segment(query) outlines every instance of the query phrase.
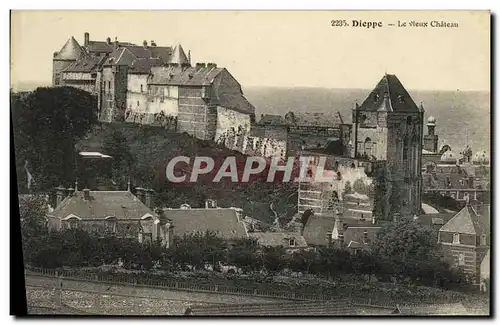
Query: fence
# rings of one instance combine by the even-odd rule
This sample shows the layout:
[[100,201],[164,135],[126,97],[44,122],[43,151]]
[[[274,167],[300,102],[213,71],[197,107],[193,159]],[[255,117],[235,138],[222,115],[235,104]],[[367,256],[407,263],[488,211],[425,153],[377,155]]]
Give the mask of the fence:
[[301,293],[292,291],[278,291],[255,289],[218,285],[199,284],[191,282],[183,282],[174,280],[160,279],[154,279],[147,277],[138,277],[131,274],[100,274],[83,271],[45,269],[25,266],[26,274],[28,274],[51,277],[60,277],[75,280],[102,283],[114,285],[121,285],[145,287],[163,289],[187,291],[236,295],[272,298],[289,300],[318,301],[324,301],[337,300],[341,298],[348,299],[354,304],[359,306],[389,308],[396,308],[396,302],[388,299],[371,299],[364,297],[336,294]]

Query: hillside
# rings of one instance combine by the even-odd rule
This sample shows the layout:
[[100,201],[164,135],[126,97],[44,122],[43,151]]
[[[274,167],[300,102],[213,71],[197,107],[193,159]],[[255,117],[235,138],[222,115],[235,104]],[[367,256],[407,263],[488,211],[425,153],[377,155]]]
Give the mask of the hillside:
[[[156,193],[156,206],[178,207],[185,202],[193,207],[200,207],[204,206],[205,199],[216,199],[220,207],[241,207],[247,215],[261,220],[267,223],[274,223],[274,213],[271,209],[271,204],[283,223],[289,220],[297,210],[297,191],[296,184],[279,182],[269,183],[262,177],[254,177],[247,183],[234,183],[224,178],[218,183],[212,182],[213,176],[224,159],[229,156],[235,156],[239,171],[241,171],[245,161],[245,156],[238,152],[229,150],[209,141],[199,140],[188,135],[169,132],[162,128],[129,124],[114,123],[98,125],[82,140],[77,145],[77,149],[85,151],[96,151],[113,156],[118,160],[123,160],[126,152],[130,154],[130,168],[125,164],[113,165],[113,182],[117,184],[117,188],[125,189],[130,176],[132,187],[152,187]],[[213,158],[216,162],[216,168],[212,174],[200,175],[197,182],[170,183],[166,178],[166,165],[174,156],[186,156],[191,158],[191,164],[196,156],[204,156]],[[180,176],[181,172],[189,175],[189,166],[178,164],[174,174]],[[119,143],[110,143],[114,137]],[[100,175],[106,172],[101,170]]]

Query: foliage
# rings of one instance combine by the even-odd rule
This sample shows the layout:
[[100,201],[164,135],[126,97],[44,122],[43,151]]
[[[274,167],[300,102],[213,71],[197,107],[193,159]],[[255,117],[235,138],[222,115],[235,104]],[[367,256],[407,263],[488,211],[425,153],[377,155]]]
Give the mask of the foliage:
[[74,145],[79,138],[83,137],[95,122],[97,103],[96,98],[85,91],[70,87],[58,87],[54,88],[39,88],[25,96],[11,92],[11,107],[15,147],[16,169],[18,176],[18,189],[21,193],[27,191],[27,178],[24,168],[25,161],[29,161],[30,171],[38,189],[48,189],[63,183],[74,183],[75,156],[74,151]]
[[385,224],[379,231],[375,242],[373,248],[379,255],[390,259],[395,258],[403,260],[425,260],[432,256],[439,255],[435,231],[420,224],[408,218],[403,218],[397,222]]
[[454,211],[459,211],[462,207],[458,201],[451,197],[446,195],[443,195],[438,192],[427,192],[422,195],[422,200],[423,202],[439,209],[446,209]]
[[346,181],[342,195],[342,199],[343,197],[344,199],[347,194],[351,194],[352,193],[352,189],[350,181]]

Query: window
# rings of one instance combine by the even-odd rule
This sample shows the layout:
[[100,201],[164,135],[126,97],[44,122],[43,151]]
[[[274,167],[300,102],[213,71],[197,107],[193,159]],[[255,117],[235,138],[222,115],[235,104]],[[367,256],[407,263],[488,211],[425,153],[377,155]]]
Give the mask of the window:
[[406,120],[407,121],[407,125],[411,125],[412,121],[412,117],[410,116],[408,116]]
[[458,265],[461,266],[465,266],[465,257],[463,253],[460,253],[458,256]]
[[405,138],[403,142],[403,160],[407,160],[408,158],[408,139]]
[[140,91],[142,94],[143,90],[143,86],[141,83],[140,87]]
[[295,239],[291,238],[293,239],[289,239],[289,245],[290,247],[294,247],[296,246],[296,242]]
[[460,242],[460,234],[456,233],[454,234],[453,235],[453,243],[455,244],[459,244]]
[[68,229],[78,229],[78,220],[74,219],[70,219],[68,222]]
[[111,83],[112,82],[108,81],[108,88],[107,86],[108,90],[109,92],[111,88]]
[[487,245],[486,238],[486,234],[482,234],[480,238],[480,245],[484,246]]
[[137,107],[141,106],[140,105],[140,102],[138,100],[137,102]]
[[106,232],[112,233],[116,233],[116,220],[112,219],[110,220],[106,220]]
[[372,142],[370,138],[368,136],[365,140],[364,147],[364,151],[365,155],[370,156],[372,155]]

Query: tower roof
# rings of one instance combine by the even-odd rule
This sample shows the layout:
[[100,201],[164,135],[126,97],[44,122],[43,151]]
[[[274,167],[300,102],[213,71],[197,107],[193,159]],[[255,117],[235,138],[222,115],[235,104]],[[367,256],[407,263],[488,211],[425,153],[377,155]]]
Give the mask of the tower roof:
[[63,47],[61,49],[54,57],[55,59],[66,60],[76,60],[80,58],[84,53],[84,51],[80,45],[78,43],[74,37],[70,37]]
[[190,64],[190,63],[181,45],[180,44],[174,48],[171,58],[169,63],[176,63],[180,65],[183,64]]
[[358,109],[363,110],[371,111],[384,110],[398,112],[420,112],[418,107],[400,81],[395,75],[385,74],[375,87],[368,97],[364,101]]

